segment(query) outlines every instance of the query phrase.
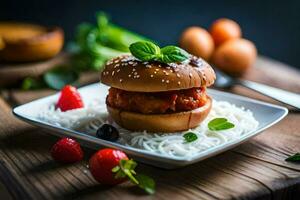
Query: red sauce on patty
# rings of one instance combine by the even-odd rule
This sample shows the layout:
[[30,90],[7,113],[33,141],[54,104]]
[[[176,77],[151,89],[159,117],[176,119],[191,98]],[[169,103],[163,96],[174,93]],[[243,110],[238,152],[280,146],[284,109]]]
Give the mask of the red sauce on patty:
[[146,114],[160,114],[177,112],[188,111],[193,110],[202,106],[205,105],[207,98],[205,88],[193,88],[189,89],[172,91],[162,92],[131,92],[114,88],[110,88],[106,101],[109,106],[123,110],[132,112],[136,112]]

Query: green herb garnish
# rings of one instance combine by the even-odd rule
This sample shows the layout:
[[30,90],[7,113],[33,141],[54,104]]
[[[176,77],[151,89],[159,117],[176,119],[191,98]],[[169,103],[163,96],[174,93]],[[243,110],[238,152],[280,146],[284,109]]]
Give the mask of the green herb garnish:
[[129,46],[129,49],[132,55],[142,61],[158,61],[164,63],[182,62],[183,61],[187,59],[188,59],[189,55],[187,52],[180,48],[175,46],[167,46],[163,48],[160,49],[160,47],[153,43],[148,41],[140,41],[134,43]]
[[208,123],[208,126],[209,130],[213,131],[217,131],[229,129],[235,127],[235,125],[227,120],[226,118],[216,118],[212,120]]
[[285,161],[296,162],[300,162],[300,153],[297,153],[293,155],[288,157],[288,158],[285,159]]
[[157,59],[161,54],[160,49],[160,47],[155,44],[151,42],[143,41],[139,41],[141,42],[137,42],[130,45],[129,47],[131,54],[142,61],[148,61]]
[[161,49],[161,57],[159,57],[158,61],[160,61],[164,63],[180,62],[185,60],[188,59],[189,55],[186,51],[176,46],[167,46]]
[[143,174],[138,174],[136,176],[136,180],[139,182],[138,186],[143,189],[149,194],[154,194],[155,192],[155,181],[151,178]]
[[155,192],[155,183],[153,179],[145,175],[141,174],[136,174],[136,172],[134,171],[137,165],[137,164],[134,160],[130,159],[131,160],[120,160],[119,165],[113,168],[111,172],[115,173],[115,178],[123,178],[127,177],[132,183],[138,186],[149,194],[154,194]]
[[187,132],[189,133],[185,133],[183,136],[185,140],[185,142],[189,143],[194,141],[198,139],[198,137],[195,133],[191,132]]

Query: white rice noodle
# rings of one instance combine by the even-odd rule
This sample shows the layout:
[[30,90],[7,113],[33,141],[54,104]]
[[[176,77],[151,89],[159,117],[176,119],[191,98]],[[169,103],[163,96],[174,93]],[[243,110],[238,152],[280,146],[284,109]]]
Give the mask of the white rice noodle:
[[[192,130],[199,138],[193,142],[186,143],[182,135],[187,132],[169,133],[147,133],[146,131],[140,132],[131,132],[112,123],[119,129],[120,135],[119,143],[137,148],[146,150],[151,152],[173,157],[192,157],[201,152],[237,139],[244,135],[253,131],[258,127],[258,123],[255,119],[252,112],[236,106],[224,101],[213,101],[212,109],[208,116],[201,124],[201,125]],[[110,123],[104,102],[96,100],[84,108],[61,112],[58,108],[56,111],[54,105],[52,105],[41,112],[39,118],[49,123],[64,127],[83,131],[89,134],[95,134],[96,130],[104,123]],[[231,129],[220,131],[210,131],[207,125],[210,120],[221,117],[226,118],[236,126]]]

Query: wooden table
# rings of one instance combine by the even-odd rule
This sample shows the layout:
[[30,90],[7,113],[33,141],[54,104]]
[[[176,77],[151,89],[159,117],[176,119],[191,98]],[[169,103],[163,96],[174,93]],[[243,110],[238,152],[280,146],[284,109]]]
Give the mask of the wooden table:
[[[291,163],[284,161],[288,156],[300,151],[300,116],[299,112],[291,110],[287,117],[280,122],[249,141],[231,150],[214,157],[184,168],[173,170],[165,170],[145,165],[139,164],[137,171],[150,175],[157,181],[157,191],[155,195],[149,197],[128,183],[113,187],[102,186],[95,181],[87,169],[87,160],[94,151],[85,148],[86,155],[85,160],[79,163],[71,165],[56,164],[49,155],[49,150],[58,138],[46,134],[43,129],[34,127],[18,120],[12,116],[10,105],[0,98],[0,177],[14,198],[19,199],[52,199],[56,198],[75,199],[177,199],[300,199],[300,164]],[[280,63],[261,57],[257,61],[254,69],[247,74],[246,78],[254,80],[300,93],[300,73]],[[10,104],[20,104],[50,93],[53,91],[24,92],[14,91],[9,91],[3,93]],[[232,92],[268,101],[276,102],[243,88],[233,87]]]

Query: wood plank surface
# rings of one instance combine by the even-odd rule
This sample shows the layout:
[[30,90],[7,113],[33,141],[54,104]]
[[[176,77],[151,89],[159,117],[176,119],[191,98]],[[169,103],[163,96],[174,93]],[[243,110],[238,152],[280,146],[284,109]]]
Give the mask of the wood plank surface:
[[[0,177],[15,199],[169,199],[272,199],[300,199],[300,165],[283,161],[289,155],[300,151],[300,112],[293,111],[282,121],[245,143],[232,150],[190,166],[174,170],[164,170],[139,163],[137,171],[148,174],[156,180],[158,190],[154,196],[148,196],[127,183],[114,187],[108,187],[97,184],[87,169],[87,160],[94,151],[87,149],[84,161],[71,165],[63,165],[53,162],[48,151],[58,138],[46,134],[43,130],[24,123],[12,116],[10,107],[0,98]],[[299,72],[289,68],[280,63],[264,58],[259,58],[255,68],[247,74],[247,78],[300,93],[300,76]],[[44,91],[26,93],[18,91],[9,91],[8,98],[18,104],[24,103],[48,93]],[[263,96],[240,87],[234,87],[231,91],[248,96],[278,103]],[[278,76],[278,71],[285,76]]]
[[31,62],[25,63],[12,63],[14,64],[8,63],[1,63],[0,66],[0,85],[1,87],[8,86],[9,86],[18,82],[22,80],[27,77],[36,77],[40,76],[49,70],[62,64],[64,64],[69,61],[70,55],[66,53],[60,53],[60,54],[46,61]]

